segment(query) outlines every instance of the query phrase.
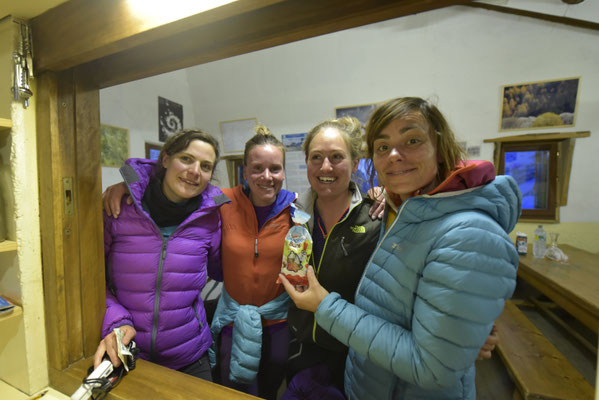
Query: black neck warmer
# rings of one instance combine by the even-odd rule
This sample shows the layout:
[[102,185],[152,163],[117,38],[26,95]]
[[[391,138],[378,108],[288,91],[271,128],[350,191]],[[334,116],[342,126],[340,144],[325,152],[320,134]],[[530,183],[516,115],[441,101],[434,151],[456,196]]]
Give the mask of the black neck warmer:
[[178,225],[182,222],[193,212],[199,208],[201,204],[202,198],[201,194],[178,204],[167,199],[162,190],[162,180],[158,178],[152,178],[149,183],[146,189],[142,200],[150,215],[159,228]]

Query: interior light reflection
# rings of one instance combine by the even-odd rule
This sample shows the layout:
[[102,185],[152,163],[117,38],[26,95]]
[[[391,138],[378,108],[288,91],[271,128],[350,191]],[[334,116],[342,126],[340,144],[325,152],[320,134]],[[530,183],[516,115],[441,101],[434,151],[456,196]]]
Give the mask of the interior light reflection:
[[145,0],[126,0],[132,14],[142,19],[148,20],[154,23],[166,23],[174,21],[234,2],[238,0]]

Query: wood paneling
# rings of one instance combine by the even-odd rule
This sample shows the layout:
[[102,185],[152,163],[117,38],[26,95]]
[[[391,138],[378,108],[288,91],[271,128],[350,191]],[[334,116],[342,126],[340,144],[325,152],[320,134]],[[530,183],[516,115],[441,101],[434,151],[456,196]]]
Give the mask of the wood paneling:
[[[82,325],[81,312],[82,308],[81,295],[81,274],[79,260],[79,240],[78,207],[75,207],[73,215],[68,215],[63,211],[62,219],[55,221],[61,230],[61,239],[63,243],[63,270],[65,283],[64,289],[67,317],[67,340],[68,358],[69,364],[83,357],[82,340]],[[57,192],[57,196],[62,202],[62,206],[64,210],[64,178],[73,178],[73,184],[72,197],[77,200],[78,195],[76,161],[77,155],[75,121],[75,87],[72,70],[58,74],[58,134],[53,139],[57,140],[60,153],[58,157],[60,170],[56,171],[58,175],[59,185],[53,188]]]
[[88,356],[94,354],[101,338],[101,328],[105,307],[105,294],[103,282],[105,278],[104,267],[101,191],[101,144],[99,102],[99,88],[90,85],[86,76],[81,76],[79,71],[75,71],[75,128],[77,191],[76,203],[78,222],[80,229],[78,237],[79,243],[79,255],[81,298],[83,355]]
[[58,117],[58,79],[56,74],[49,72],[38,76],[38,88],[36,108],[39,189],[40,203],[40,221],[42,252],[46,330],[48,351],[48,362],[50,370],[64,370],[69,364],[67,346],[67,320],[63,250],[65,245],[63,239],[60,221],[63,217],[62,196],[60,189],[62,185],[59,141],[56,139],[59,134]]
[[[78,77],[72,70],[56,74],[49,72],[38,77],[37,121],[40,203],[40,221],[42,233],[42,250],[49,363],[50,368],[59,371],[65,369],[72,363],[94,353],[100,338],[100,328],[105,305],[104,291],[103,242],[100,198],[101,194],[99,112],[99,95],[97,87],[85,85],[85,79]],[[71,195],[74,202],[74,212],[68,216],[65,210],[64,178],[72,178],[73,184]]]

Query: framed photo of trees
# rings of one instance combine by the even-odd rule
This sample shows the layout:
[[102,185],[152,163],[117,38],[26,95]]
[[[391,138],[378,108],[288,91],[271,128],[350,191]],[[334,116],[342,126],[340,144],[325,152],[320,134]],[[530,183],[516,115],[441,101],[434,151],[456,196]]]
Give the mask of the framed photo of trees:
[[538,129],[552,127],[574,127],[575,123],[577,101],[580,79],[579,77],[508,85],[502,88],[502,107],[499,131]]

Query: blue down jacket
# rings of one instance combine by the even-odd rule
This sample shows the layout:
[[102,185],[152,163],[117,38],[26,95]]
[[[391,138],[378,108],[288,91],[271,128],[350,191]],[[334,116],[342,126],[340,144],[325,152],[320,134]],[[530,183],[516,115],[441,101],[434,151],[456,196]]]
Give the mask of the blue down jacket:
[[344,300],[336,293],[329,294],[320,304],[316,313],[317,323],[350,348],[345,370],[345,391],[349,399],[427,399],[476,399],[474,362],[496,319],[515,289],[518,257],[514,246],[507,234],[514,228],[521,211],[521,195],[516,182],[511,177],[500,176],[484,186],[459,191],[414,197],[403,202],[394,220],[382,237],[371,258],[356,292],[355,305]]

